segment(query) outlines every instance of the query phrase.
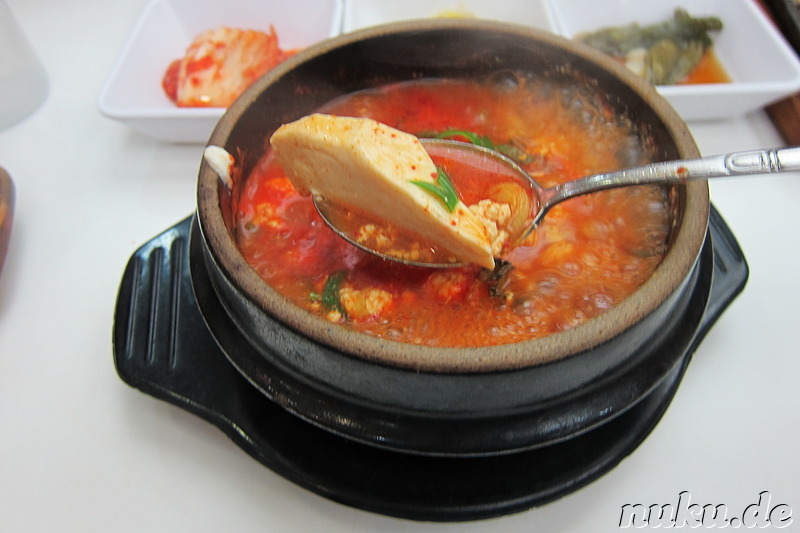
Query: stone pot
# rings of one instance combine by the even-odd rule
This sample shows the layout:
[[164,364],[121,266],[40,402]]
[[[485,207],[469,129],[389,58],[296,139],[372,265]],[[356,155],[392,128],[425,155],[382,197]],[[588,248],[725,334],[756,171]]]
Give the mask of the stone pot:
[[[605,313],[570,330],[518,344],[471,348],[436,348],[394,342],[356,333],[313,315],[287,301],[258,276],[241,255],[232,236],[232,198],[266,148],[270,134],[282,124],[308,114],[342,94],[374,86],[422,77],[473,77],[506,70],[523,70],[564,78],[600,90],[616,112],[634,122],[662,160],[700,156],[687,126],[656,91],[604,56],[580,44],[530,28],[487,21],[434,19],[391,24],[350,33],[305,49],[261,78],[232,105],[212,134],[209,144],[221,146],[236,157],[238,182],[230,192],[206,163],[201,164],[198,185],[198,229],[192,234],[192,248],[200,255],[228,327],[217,327],[216,338],[230,360],[262,392],[298,416],[344,437],[407,453],[468,456],[506,453],[549,445],[593,429],[626,411],[653,390],[676,365],[704,307],[709,288],[698,269],[709,220],[708,187],[703,181],[672,187],[673,229],[668,252],[654,274],[635,293]],[[216,319],[206,317],[213,333]]]

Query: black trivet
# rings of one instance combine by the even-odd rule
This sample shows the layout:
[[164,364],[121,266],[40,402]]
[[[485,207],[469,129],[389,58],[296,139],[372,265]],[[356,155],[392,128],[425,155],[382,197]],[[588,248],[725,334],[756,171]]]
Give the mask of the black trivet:
[[190,277],[189,237],[194,220],[190,216],[139,248],[128,263],[119,290],[113,335],[115,368],[127,384],[204,418],[221,429],[246,452],[272,470],[299,485],[342,504],[388,515],[418,520],[459,521],[486,518],[523,510],[549,502],[577,490],[609,471],[640,444],[666,411],[693,353],[709,329],[747,282],[748,268],[738,244],[717,211],[712,209],[709,231],[700,265],[711,286],[705,313],[695,328],[693,339],[678,364],[654,390],[626,412],[598,428],[560,443],[528,451],[487,457],[428,457],[377,448],[341,437],[301,420],[261,394],[231,365],[202,319]]

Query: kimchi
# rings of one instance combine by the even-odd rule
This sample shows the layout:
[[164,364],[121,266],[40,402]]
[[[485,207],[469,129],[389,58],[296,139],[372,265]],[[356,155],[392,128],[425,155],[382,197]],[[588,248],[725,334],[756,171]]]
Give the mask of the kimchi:
[[274,28],[267,32],[220,27],[202,33],[194,39],[183,57],[171,62],[162,80],[162,86],[168,97],[179,107],[227,107],[259,77],[295,52],[281,49]]

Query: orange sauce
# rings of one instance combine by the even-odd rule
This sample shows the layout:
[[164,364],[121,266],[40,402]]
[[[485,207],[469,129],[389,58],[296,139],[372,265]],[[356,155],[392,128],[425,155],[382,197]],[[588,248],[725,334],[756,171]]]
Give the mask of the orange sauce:
[[707,50],[704,54],[700,62],[688,77],[682,81],[677,85],[698,84],[730,83],[731,79],[716,54],[711,50]]

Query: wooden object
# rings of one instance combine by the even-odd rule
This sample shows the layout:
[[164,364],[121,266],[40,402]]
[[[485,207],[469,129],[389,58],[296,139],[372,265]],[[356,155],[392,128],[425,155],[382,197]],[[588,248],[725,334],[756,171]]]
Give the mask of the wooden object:
[[15,199],[15,190],[13,182],[9,174],[0,166],[0,273],[4,264],[10,238],[13,220],[13,215]]

